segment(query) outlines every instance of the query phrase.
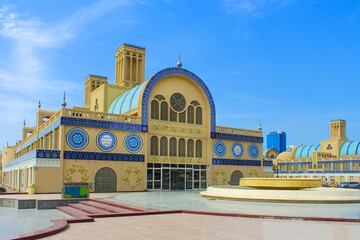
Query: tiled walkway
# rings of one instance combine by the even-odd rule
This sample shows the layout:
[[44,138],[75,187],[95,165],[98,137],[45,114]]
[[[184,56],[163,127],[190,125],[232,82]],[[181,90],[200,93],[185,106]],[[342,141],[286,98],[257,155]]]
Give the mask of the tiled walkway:
[[[214,200],[202,198],[197,191],[173,192],[148,192],[128,193],[92,194],[91,200],[56,208],[74,218],[66,220],[57,220],[52,228],[52,233],[60,232],[49,237],[51,239],[172,239],[281,239],[357,239],[360,234],[360,223],[350,222],[341,222],[345,219],[331,219],[326,221],[339,221],[337,222],[325,222],[309,220],[305,216],[348,218],[345,221],[360,220],[360,204],[288,204],[249,202],[222,200]],[[11,197],[43,200],[60,198],[59,194],[45,195],[16,195]],[[197,211],[204,211],[208,214],[229,213],[235,217],[231,217],[220,214],[215,216],[194,214]],[[299,218],[288,217],[284,220],[277,220],[285,217],[265,216],[263,215],[292,216],[303,216]],[[107,199],[94,199],[95,196],[107,198]],[[66,228],[66,222],[71,223]]]
[[204,239],[208,240],[217,239],[243,239],[247,240],[268,239],[284,240],[292,239],[296,240],[309,239],[323,240],[336,239],[346,240],[359,239],[360,231],[360,224],[354,223],[311,222],[283,220],[272,220],[241,218],[187,214],[168,214],[164,215],[155,215],[131,217],[102,218],[98,218],[92,223],[81,223],[71,224],[69,228],[62,232],[49,237],[46,239],[80,239],[93,240],[137,239],[188,240],[195,239],[199,240]]
[[360,219],[360,203],[342,204],[327,204],[281,203],[257,202],[251,202],[231,200],[212,199],[201,197],[198,191],[155,191],[151,192],[140,192],[128,194],[122,194],[108,199],[118,203],[124,203],[156,209],[163,210],[174,210],[178,209],[200,211],[247,214],[264,215],[289,216],[303,217],[338,218],[351,218]]

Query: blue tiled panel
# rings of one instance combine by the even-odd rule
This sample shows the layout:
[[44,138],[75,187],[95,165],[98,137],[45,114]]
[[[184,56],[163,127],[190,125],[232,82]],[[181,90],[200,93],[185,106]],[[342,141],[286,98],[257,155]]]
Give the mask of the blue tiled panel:
[[[327,164],[334,163],[360,163],[360,160],[337,160],[333,161],[319,161],[316,163],[321,164],[325,164],[329,163]],[[312,162],[290,162],[288,163],[279,163],[279,165],[291,165],[308,164],[312,164]]]
[[61,125],[75,126],[84,127],[88,127],[105,129],[120,130],[126,131],[143,132],[147,132],[147,126],[138,124],[125,123],[117,122],[104,121],[100,120],[85,119],[77,118],[65,117],[61,117]]
[[276,173],[293,174],[335,174],[333,173],[341,174],[345,173],[350,174],[348,173],[353,174],[360,173],[360,171],[356,170],[358,171],[284,171],[274,172],[276,175]]
[[252,136],[238,135],[234,134],[220,133],[215,132],[210,135],[212,135],[211,137],[213,138],[227,140],[242,141],[246,142],[250,142],[263,143],[263,137],[256,137]]
[[37,151],[36,149],[36,158],[40,158],[53,159],[60,159],[60,150],[42,150],[38,149]]
[[308,164],[312,164],[312,162],[290,162],[288,163],[279,163],[279,165],[293,165]]
[[64,159],[68,159],[89,160],[97,160],[118,161],[127,161],[140,162],[144,162],[146,157],[142,154],[126,154],[110,153],[90,152],[69,151],[64,151]]
[[249,166],[261,166],[261,160],[246,160],[228,159],[223,159],[213,158],[212,163],[214,165],[232,165]]
[[148,82],[144,90],[142,100],[142,114],[141,112],[142,120],[142,125],[148,125],[148,118],[149,108],[148,110],[149,103],[149,99],[151,92],[153,88],[159,80],[167,76],[176,74],[185,76],[191,79],[197,83],[202,89],[206,95],[210,106],[211,116],[211,132],[215,132],[215,107],[213,99],[211,94],[208,88],[204,82],[197,76],[193,73],[185,69],[181,68],[168,68],[160,71],[155,74],[151,78]]
[[269,161],[265,160],[263,162],[263,166],[273,166],[273,161]]

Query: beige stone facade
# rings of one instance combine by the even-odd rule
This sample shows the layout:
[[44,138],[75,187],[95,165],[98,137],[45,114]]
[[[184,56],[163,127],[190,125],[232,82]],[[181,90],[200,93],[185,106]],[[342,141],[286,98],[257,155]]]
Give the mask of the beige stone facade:
[[30,184],[35,184],[36,193],[60,192],[64,182],[87,182],[91,184],[91,191],[101,192],[112,191],[177,190],[205,189],[208,185],[238,184],[240,177],[260,177],[264,176],[263,167],[262,145],[263,139],[261,131],[215,126],[215,105],[210,92],[203,80],[188,70],[181,68],[169,68],[159,71],[145,82],[145,48],[124,44],[116,53],[116,68],[115,84],[109,84],[106,77],[89,75],[85,80],[85,102],[84,107],[63,108],[56,112],[39,109],[37,113],[37,125],[33,127],[24,126],[22,140],[15,146],[8,146],[2,150],[2,183],[15,190],[26,192]]

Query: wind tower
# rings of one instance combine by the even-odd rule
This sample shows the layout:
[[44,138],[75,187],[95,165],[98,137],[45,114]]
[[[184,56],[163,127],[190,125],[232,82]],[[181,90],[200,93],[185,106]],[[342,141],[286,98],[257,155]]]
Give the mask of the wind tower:
[[337,140],[346,141],[346,121],[344,120],[332,120],[334,121],[330,121],[330,140]]
[[115,52],[116,59],[115,80],[115,84],[121,86],[132,88],[144,82],[145,78],[145,54],[146,52],[144,47],[142,47],[130,44],[125,43]]

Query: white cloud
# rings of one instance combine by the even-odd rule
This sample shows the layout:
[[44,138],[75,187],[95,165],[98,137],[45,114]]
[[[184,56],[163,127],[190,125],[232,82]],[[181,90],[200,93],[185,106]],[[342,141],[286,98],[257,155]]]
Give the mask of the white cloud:
[[295,0],[224,0],[224,6],[225,8],[229,13],[245,15],[258,16],[256,17],[262,16],[267,13],[275,9],[277,9],[289,4],[290,3],[294,1]]
[[[71,40],[76,38],[84,26],[95,20],[116,7],[130,5],[132,1],[124,0],[101,0],[96,3],[85,7],[79,10],[69,17],[54,23],[46,23],[37,17],[32,17],[17,11],[16,5],[8,5],[0,6],[0,40],[9,45],[8,49],[3,49],[0,58],[0,98],[1,102],[0,106],[3,114],[0,123],[3,126],[8,126],[10,120],[13,124],[15,119],[22,119],[26,116],[30,115],[34,118],[34,109],[29,107],[37,104],[38,99],[62,94],[64,90],[69,91],[73,90],[80,91],[82,87],[66,79],[60,79],[49,73],[49,66],[47,66],[47,56],[46,51],[52,49],[64,47]],[[19,126],[13,128],[17,130]],[[6,129],[2,129],[3,134]],[[0,139],[2,142],[6,140]]]

